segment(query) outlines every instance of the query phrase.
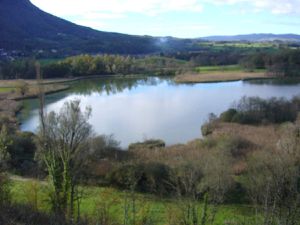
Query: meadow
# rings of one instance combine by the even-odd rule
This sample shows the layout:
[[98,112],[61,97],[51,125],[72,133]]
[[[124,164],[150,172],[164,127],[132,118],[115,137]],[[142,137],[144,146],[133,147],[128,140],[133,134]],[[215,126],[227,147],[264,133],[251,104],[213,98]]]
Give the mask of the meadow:
[[[96,218],[103,213],[104,208],[107,217],[120,223],[124,220],[124,211],[127,205],[131,209],[132,202],[134,199],[137,221],[138,225],[143,220],[150,219],[158,225],[171,224],[172,220],[178,219],[181,215],[185,203],[181,200],[174,198],[160,197],[155,195],[140,193],[133,193],[127,190],[119,190],[115,188],[90,186],[81,186],[80,188],[82,192],[81,207],[81,214],[83,218],[88,218],[92,220]],[[14,176],[11,183],[12,191],[12,199],[13,203],[30,205],[38,210],[46,213],[50,212],[50,206],[48,192],[48,187],[46,182],[32,179],[26,179]],[[223,204],[216,207],[217,207],[216,215],[213,224],[217,225],[222,224],[239,224],[255,220],[255,211],[250,205],[242,204]],[[204,206],[203,202],[197,203],[200,215]],[[216,208],[212,205],[208,207],[208,216]]]

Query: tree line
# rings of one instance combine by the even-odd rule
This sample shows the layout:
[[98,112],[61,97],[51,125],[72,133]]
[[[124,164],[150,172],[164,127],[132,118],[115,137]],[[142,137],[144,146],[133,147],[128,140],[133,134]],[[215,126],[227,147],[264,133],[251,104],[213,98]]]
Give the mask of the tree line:
[[[177,70],[188,66],[185,61],[162,57],[150,56],[139,58],[130,56],[112,55],[78,55],[80,56],[69,57],[65,59],[42,64],[41,68],[44,78],[74,77],[78,76],[97,75],[107,75],[120,74],[124,75],[133,74],[171,75],[174,75]],[[31,59],[19,59],[17,60],[4,62],[0,63],[0,75],[2,79],[35,79],[35,60]]]
[[[223,49],[225,50],[211,51],[204,51],[198,52],[170,54],[161,54],[161,56],[152,56],[138,57],[118,55],[81,55],[59,60],[51,61],[47,63],[43,63],[41,68],[45,78],[69,77],[84,76],[88,75],[137,74],[168,75],[173,75],[187,70],[191,70],[196,66],[208,66],[225,65],[240,64],[246,71],[253,71],[257,69],[264,69],[271,75],[280,77],[287,76],[299,76],[300,62],[300,50],[288,49],[258,49],[257,51],[251,50],[243,50],[236,48]],[[35,60],[28,58],[9,61],[4,61],[0,62],[0,77],[3,79],[31,79],[35,78]]]
[[296,77],[300,76],[300,50],[286,49],[269,53],[257,53],[251,54],[243,58],[240,63],[246,70],[251,71],[258,69],[266,69],[269,74],[274,76],[281,77]]

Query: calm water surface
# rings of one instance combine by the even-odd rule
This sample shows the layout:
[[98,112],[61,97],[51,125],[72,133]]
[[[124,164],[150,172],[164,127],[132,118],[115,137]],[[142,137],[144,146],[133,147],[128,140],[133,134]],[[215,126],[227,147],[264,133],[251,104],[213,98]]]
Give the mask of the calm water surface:
[[[207,119],[209,113],[214,113],[218,115],[244,96],[258,96],[263,98],[278,97],[290,98],[293,96],[300,94],[300,82],[293,82],[263,81],[241,82],[211,83],[188,85],[182,84],[178,85],[173,83],[171,79],[151,78],[107,78],[79,81],[72,84],[72,88],[67,91],[46,96],[46,112],[58,111],[64,102],[75,99],[80,99],[83,107],[88,106],[92,106],[92,115],[90,122],[93,126],[96,134],[113,134],[116,140],[120,141],[122,147],[126,148],[130,143],[152,138],[157,138],[165,140],[167,144],[185,143],[190,140],[201,137],[200,127]],[[24,131],[36,131],[38,124],[38,115],[37,100],[24,100],[25,108],[20,116],[22,124],[20,128]]]

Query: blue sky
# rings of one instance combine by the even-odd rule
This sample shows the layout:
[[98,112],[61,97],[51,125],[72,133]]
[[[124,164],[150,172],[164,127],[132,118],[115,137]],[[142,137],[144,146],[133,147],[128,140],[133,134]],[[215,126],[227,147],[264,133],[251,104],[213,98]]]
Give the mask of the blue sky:
[[184,38],[192,38],[213,35],[229,35],[255,33],[274,33],[278,34],[287,33],[300,33],[300,0],[50,0],[31,0],[31,2],[43,10],[50,13],[78,24],[91,27],[99,30],[141,35],[164,36],[172,36]]

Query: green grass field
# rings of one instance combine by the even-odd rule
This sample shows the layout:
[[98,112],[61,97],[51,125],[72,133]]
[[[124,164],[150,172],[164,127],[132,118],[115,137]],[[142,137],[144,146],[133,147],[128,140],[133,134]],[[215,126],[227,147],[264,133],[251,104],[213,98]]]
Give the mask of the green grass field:
[[12,91],[16,89],[15,88],[5,87],[0,87],[0,93],[7,93]]
[[195,71],[199,73],[205,73],[221,71],[223,72],[240,71],[242,71],[242,68],[238,65],[227,65],[223,66],[200,66],[195,68]]
[[39,62],[42,66],[47,65],[53,63],[59,62],[60,61],[64,59],[51,58],[47,58],[49,59],[40,59]]
[[231,47],[240,48],[275,48],[277,47],[276,44],[275,44],[271,42],[240,42],[236,41],[238,42],[204,42],[200,44],[203,46],[205,46],[217,48]]
[[[131,203],[130,193],[112,188],[94,187],[80,187],[83,192],[83,196],[81,206],[81,215],[87,216],[89,218],[93,218],[98,215],[101,208],[105,207],[111,216],[118,221],[122,223],[124,216],[124,211],[125,201]],[[173,219],[180,214],[180,207],[182,207],[182,202],[177,201],[176,199],[160,198],[156,196],[148,194],[136,194],[136,202],[137,218],[141,220],[146,216],[153,218],[159,225],[169,224],[171,219]],[[12,181],[12,192],[13,202],[25,204],[36,204],[39,210],[46,212],[49,212],[50,206],[47,194],[49,190],[45,182],[39,182],[27,180],[18,180],[20,179]],[[214,224],[218,225],[221,224],[240,224],[241,222],[254,220],[254,214],[253,209],[246,205],[222,205],[217,208],[217,212]],[[201,215],[202,204],[199,202],[199,209]],[[208,214],[212,208],[209,206]]]
[[[223,72],[239,72],[239,71],[243,72],[244,71],[242,67],[239,65],[225,65],[223,66],[200,66],[195,68],[195,72],[199,73],[203,73],[208,74],[206,73]],[[265,69],[256,69],[252,72],[265,72]]]

